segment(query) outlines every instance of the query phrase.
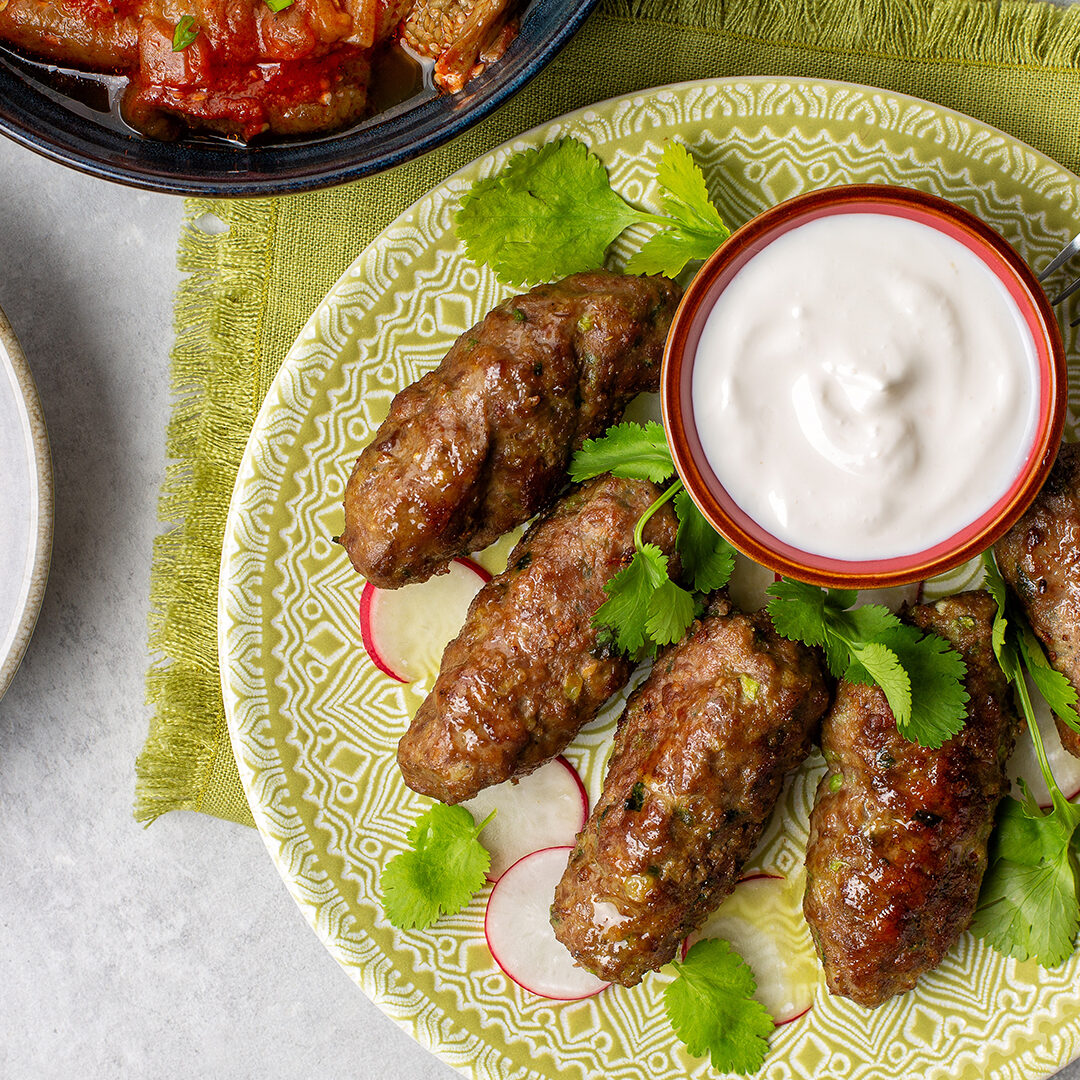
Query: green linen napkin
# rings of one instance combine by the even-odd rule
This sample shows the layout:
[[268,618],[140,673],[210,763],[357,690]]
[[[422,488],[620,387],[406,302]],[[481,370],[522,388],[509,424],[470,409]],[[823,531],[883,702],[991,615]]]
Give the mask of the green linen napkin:
[[[1066,8],[1023,0],[604,0],[572,43],[537,79],[502,109],[453,143],[386,174],[329,191],[268,201],[189,201],[178,261],[188,275],[177,299],[173,379],[177,401],[168,433],[170,464],[161,499],[161,516],[171,527],[157,542],[152,577],[151,649],[157,657],[147,679],[154,712],[149,736],[137,763],[136,818],[148,822],[170,809],[189,809],[252,825],[229,741],[220,692],[216,644],[217,579],[225,517],[236,471],[259,406],[286,352],[311,311],[363,247],[400,212],[453,171],[499,143],[566,111],[619,94],[671,82],[712,76],[765,75],[835,79],[868,84],[932,100],[1002,128],[1072,169],[1080,170],[1080,4]],[[213,231],[215,217],[229,226],[227,233]]]

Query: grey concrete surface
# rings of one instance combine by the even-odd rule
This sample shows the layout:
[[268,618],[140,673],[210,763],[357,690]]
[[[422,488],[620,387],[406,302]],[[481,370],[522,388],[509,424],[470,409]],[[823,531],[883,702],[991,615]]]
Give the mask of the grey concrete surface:
[[16,328],[38,386],[51,435],[56,481],[56,526],[52,574],[36,632],[0,711],[0,1078],[190,1077],[451,1080],[456,1075],[382,1016],[334,962],[295,907],[255,831],[196,814],[172,813],[145,830],[131,818],[135,756],[146,734],[149,712],[144,703],[149,570],[168,411],[168,361],[181,200],[139,193],[78,175],[0,139],[0,304]]

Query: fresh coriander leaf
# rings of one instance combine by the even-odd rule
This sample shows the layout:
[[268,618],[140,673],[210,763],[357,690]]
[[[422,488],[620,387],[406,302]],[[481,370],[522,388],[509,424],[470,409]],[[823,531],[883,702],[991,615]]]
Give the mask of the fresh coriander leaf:
[[825,627],[825,638],[822,647],[830,673],[837,678],[850,677],[849,681],[861,681],[857,678],[859,671],[850,645],[833,631],[826,616]]
[[[776,630],[781,636],[813,646],[824,644],[825,636],[824,613],[825,595],[820,588],[791,579],[786,578],[769,586],[766,591],[772,598],[766,607]],[[838,676],[844,674],[842,670],[833,674]]]
[[199,27],[195,26],[195,17],[191,15],[183,15],[175,27],[172,45],[172,51],[177,52],[185,50],[196,40],[200,32]]
[[1078,699],[1077,692],[1065,676],[1050,666],[1041,644],[1029,626],[1025,624],[1018,629],[1017,642],[1022,660],[1033,682],[1054,713],[1074,730],[1080,731],[1080,718],[1076,710]]
[[668,578],[654,590],[648,602],[646,628],[649,637],[658,645],[667,645],[680,640],[695,617],[694,599],[691,593],[677,585]]
[[847,610],[857,597],[851,590],[824,590],[787,579],[767,588],[773,598],[767,607],[778,633],[788,638],[823,647],[831,674],[859,683],[878,685],[886,695],[902,735],[925,746],[937,747],[963,727],[968,696],[962,682],[966,671],[961,656],[943,639],[904,624],[883,606],[873,605]]
[[897,717],[899,730],[906,738],[928,748],[937,748],[962,730],[966,721],[969,696],[963,682],[966,672],[963,658],[945,639],[934,633],[921,634],[917,628],[901,624],[881,638],[894,652],[911,680],[911,715],[904,723]]
[[991,594],[997,605],[999,614],[1003,615],[1006,607],[1006,585],[997,565],[995,556],[992,549],[982,552],[981,560],[984,576],[983,584],[986,590]]
[[[998,805],[994,829],[988,845],[988,868],[1002,859],[1021,865],[1037,865],[1044,858],[1045,852],[1043,842],[1045,831],[1038,822],[1041,814],[1037,806],[1028,806],[1011,796],[1005,796]],[[1030,798],[1030,793],[1024,783],[1025,798]]]
[[1042,812],[1040,807],[1033,795],[1026,780],[1022,777],[1017,777],[1015,781],[1021,791],[1021,799],[1019,800],[1023,808],[1027,810],[1032,817],[1038,817]]
[[861,608],[845,610],[838,605],[854,603],[858,594],[851,590],[829,590],[826,596],[824,610],[825,640],[824,645],[827,662],[831,671],[852,681],[865,683],[875,681],[872,676],[867,677],[853,653],[853,645],[862,642],[866,643],[881,640],[882,635],[901,625],[898,619],[882,605],[865,605]]
[[1080,919],[1076,861],[1071,847],[1080,821],[1080,808],[1069,803],[1055,790],[1053,810],[1047,814],[1007,797],[999,813],[999,829],[992,847],[991,862],[984,879],[972,931],[1000,953],[1022,959],[1035,958],[1042,967],[1056,967],[1072,953]]
[[1074,875],[1063,857],[1055,862],[1033,867],[1002,860],[986,875],[971,931],[1001,954],[1021,960],[1033,958],[1044,968],[1054,968],[1072,954],[1078,925]]
[[851,647],[852,662],[844,677],[847,681],[865,684],[876,684],[884,693],[899,729],[903,733],[911,718],[912,700],[912,680],[900,662],[895,652],[879,642],[867,642]]
[[852,589],[844,590],[833,588],[826,589],[826,604],[838,610],[845,610],[852,607],[856,602],[858,598],[858,590]]
[[470,259],[488,265],[502,281],[514,286],[559,279],[575,272],[602,267],[609,244],[629,225],[649,219],[612,191],[604,164],[579,140],[566,138],[514,155],[497,175],[477,182],[464,197],[456,218],[457,232]]
[[291,6],[294,0],[265,0],[266,5],[274,12],[279,12],[286,9]]
[[1027,804],[1007,795],[999,804],[989,857],[991,863],[1003,859],[1022,865],[1038,865],[1043,861],[1057,858],[1062,848],[1070,842],[1080,821],[1080,808],[1062,799],[1063,812],[1055,805],[1049,813],[1045,813],[1032,801]]
[[1009,626],[1006,615],[1007,605],[1006,585],[998,567],[992,550],[986,550],[981,557],[984,573],[984,585],[995,601],[997,608],[992,629],[992,645],[999,665],[1009,681],[1014,683],[1023,676],[1013,636],[1008,634]]
[[745,1075],[758,1071],[763,1065],[774,1023],[767,1009],[752,997],[757,986],[751,970],[725,940],[707,939],[698,942],[691,948],[683,962],[675,964],[676,978],[664,988],[665,1011],[675,1033],[693,1055],[701,1057],[708,1055],[713,1068],[721,1072],[733,1072]]
[[477,838],[491,818],[477,826],[471,814],[463,807],[436,803],[414,823],[408,834],[411,850],[400,853],[387,863],[380,876],[384,910],[390,922],[400,929],[427,928],[443,914],[454,914],[466,906],[474,893],[481,888],[490,865],[490,857]]
[[673,140],[665,142],[657,168],[657,180],[663,190],[662,203],[667,213],[678,220],[683,227],[717,237],[717,246],[731,234],[710,199],[704,176],[687,147]]
[[1072,953],[1080,921],[1076,853],[1080,808],[1068,803],[1050,771],[1025,680],[1025,670],[1047,699],[1075,717],[1076,693],[1070,695],[1046,660],[1041,646],[1021,612],[1013,608],[992,552],[983,554],[985,585],[998,604],[992,638],[998,661],[1008,680],[1014,685],[1053,803],[1052,811],[1043,814],[1023,783],[1024,802],[1007,797],[999,806],[997,826],[990,843],[989,866],[984,878],[971,931],[1000,953],[1020,959],[1035,958],[1042,967],[1055,967]]
[[608,428],[604,436],[587,440],[571,459],[570,476],[574,482],[581,482],[606,472],[622,478],[650,480],[655,483],[661,483],[673,474],[674,466],[663,427],[655,421],[649,421],[644,426],[631,422],[625,422]]
[[[882,604],[866,604],[858,608],[850,608],[855,599],[848,600],[847,606],[850,610],[838,609],[834,606],[833,597],[837,591],[831,589],[826,601],[826,615],[831,629],[836,633],[843,635],[846,639],[868,641],[881,640],[882,636],[902,626],[900,619]],[[841,596],[845,597],[850,594],[846,592]]]
[[627,274],[662,274],[670,278],[676,278],[690,260],[705,260],[719,247],[721,241],[672,229],[664,229],[647,239],[640,249],[630,256],[626,268]]
[[652,594],[668,579],[667,558],[655,544],[645,544],[634,555],[629,565],[618,572],[604,587],[608,597],[593,617],[593,626],[609,626],[615,633],[615,641],[619,650],[634,656],[645,644]]
[[661,191],[661,204],[671,223],[649,239],[630,259],[626,268],[629,273],[661,273],[671,277],[676,277],[690,260],[707,258],[731,235],[710,199],[704,176],[688,150],[678,142],[670,141],[665,144],[657,169],[657,178]]
[[1075,843],[1078,838],[1077,830],[1080,826],[1080,806],[1069,801],[1059,788],[1051,792],[1053,803],[1052,816],[1057,819],[1057,825],[1062,835],[1069,842]]
[[682,490],[674,497],[674,507],[679,521],[676,543],[684,573],[695,591],[707,593],[719,588],[727,583],[734,569],[734,552],[730,544],[713,529],[686,491]]

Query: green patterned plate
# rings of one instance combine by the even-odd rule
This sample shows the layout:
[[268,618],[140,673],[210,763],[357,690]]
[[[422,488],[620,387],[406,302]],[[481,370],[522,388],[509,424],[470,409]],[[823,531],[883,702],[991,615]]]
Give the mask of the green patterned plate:
[[[332,538],[342,528],[342,493],[353,459],[385,414],[394,392],[436,364],[454,339],[508,293],[488,273],[465,260],[451,230],[457,198],[475,179],[496,170],[512,152],[566,134],[586,141],[606,163],[615,187],[636,203],[655,199],[651,168],[665,137],[677,136],[694,151],[729,222],[739,224],[764,207],[809,188],[856,182],[886,182],[923,188],[961,204],[995,226],[1034,266],[1043,265],[1080,227],[1080,180],[1014,139],[956,113],[900,95],[842,84],[768,79],[701,81],[627,96],[568,115],[501,147],[458,173],[407,211],[363,252],[308,321],[265,400],[237,478],[223,553],[219,633],[224,697],[240,772],[257,822],[284,880],[328,949],[381,1009],[447,1062],[478,1079],[659,1080],[716,1075],[676,1043],[661,1009],[664,974],[578,1002],[556,1003],[530,996],[501,974],[483,944],[484,891],[465,911],[424,932],[398,932],[388,924],[377,902],[377,874],[403,846],[406,829],[428,803],[403,786],[393,754],[416,697],[375,670],[360,647],[357,620],[359,580]],[[871,1013],[821,990],[809,1015],[777,1029],[763,1076],[782,1078],[1043,1077],[1080,1053],[1080,953],[1053,973],[1002,959],[967,935],[914,991]],[[795,874],[800,864],[817,770],[811,765],[792,784],[753,864]],[[595,798],[614,718],[610,710],[582,734],[569,753]],[[1075,430],[1080,382],[1074,381],[1069,430]]]

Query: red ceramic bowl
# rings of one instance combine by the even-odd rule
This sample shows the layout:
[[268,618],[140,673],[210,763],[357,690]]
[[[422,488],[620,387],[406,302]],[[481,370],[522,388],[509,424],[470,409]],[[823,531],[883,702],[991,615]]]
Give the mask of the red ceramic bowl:
[[[939,198],[910,189],[873,185],[857,185],[815,191],[771,207],[740,229],[707,262],[691,284],[675,316],[666,349],[661,384],[663,416],[675,463],[689,494],[716,530],[747,556],[778,573],[824,586],[850,588],[882,587],[919,581],[954,568],[989,547],[1020,518],[1046,479],[1061,440],[1067,397],[1067,373],[1064,348],[1056,317],[1034,275],[1006,241],[970,213]],[[1035,346],[1039,382],[1038,419],[1035,436],[1019,472],[1005,494],[983,514],[949,538],[926,549],[890,558],[852,560],[811,553],[778,538],[747,514],[728,493],[706,460],[696,426],[691,393],[695,357],[705,321],[723,290],[751,258],[784,233],[821,217],[861,213],[893,215],[931,226],[966,246],[998,276],[1017,304]]]

